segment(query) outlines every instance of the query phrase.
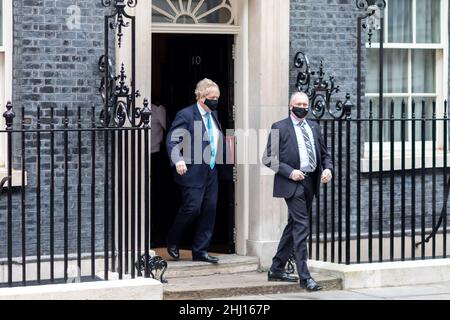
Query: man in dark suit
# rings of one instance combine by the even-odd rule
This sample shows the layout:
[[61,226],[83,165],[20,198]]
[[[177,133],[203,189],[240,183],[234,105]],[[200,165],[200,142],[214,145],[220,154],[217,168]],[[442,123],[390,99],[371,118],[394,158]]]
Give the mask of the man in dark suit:
[[276,281],[297,282],[298,278],[285,273],[285,266],[293,251],[300,280],[300,286],[310,291],[320,290],[321,286],[311,277],[307,265],[307,239],[310,233],[308,220],[308,216],[314,196],[319,190],[320,182],[327,183],[332,179],[333,166],[330,155],[324,143],[318,122],[305,119],[309,111],[309,100],[307,95],[299,92],[292,95],[290,102],[290,116],[286,119],[273,124],[269,140],[263,158],[263,163],[276,172],[274,180],[274,197],[284,198],[288,207],[288,223],[285,228],[279,244],[277,252],[272,261],[272,265],[268,273],[268,281]]
[[180,186],[182,197],[182,204],[167,237],[168,253],[174,260],[179,260],[179,245],[184,229],[195,221],[196,225],[192,248],[192,256],[194,261],[202,261],[216,264],[220,260],[216,257],[210,256],[207,251],[214,229],[218,191],[218,171],[223,164],[223,156],[225,149],[225,141],[223,137],[221,125],[216,114],[220,92],[218,85],[209,79],[204,79],[198,83],[195,93],[197,99],[197,103],[179,111],[168,134],[166,144],[171,163],[174,168],[174,180]]

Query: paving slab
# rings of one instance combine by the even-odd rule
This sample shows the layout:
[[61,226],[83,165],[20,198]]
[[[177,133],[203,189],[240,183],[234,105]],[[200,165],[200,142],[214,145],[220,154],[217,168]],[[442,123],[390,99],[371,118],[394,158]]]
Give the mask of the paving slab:
[[405,298],[406,297],[397,298],[393,298],[393,300],[450,300],[450,294],[434,294],[430,295],[418,296],[409,297]]
[[375,297],[353,292],[339,290],[323,291],[316,292],[303,292],[283,294],[265,295],[257,295],[245,296],[211,299],[212,300],[383,300],[383,298]]
[[363,294],[370,296],[383,298],[387,299],[400,298],[407,298],[417,296],[435,295],[444,294],[450,294],[450,284],[446,283],[445,285],[430,284],[430,285],[405,286],[395,287],[371,288],[363,289],[354,289],[350,291]]
[[443,283],[441,284],[434,284],[410,286],[377,288],[378,289],[338,290],[321,291],[312,293],[306,292],[295,292],[283,294],[266,294],[256,295],[236,296],[224,298],[218,298],[212,300],[450,300],[450,283]]

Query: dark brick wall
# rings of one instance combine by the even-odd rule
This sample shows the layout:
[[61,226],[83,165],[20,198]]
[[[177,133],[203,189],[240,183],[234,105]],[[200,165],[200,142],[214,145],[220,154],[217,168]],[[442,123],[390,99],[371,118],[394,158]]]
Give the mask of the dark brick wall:
[[[356,105],[357,85],[357,18],[362,13],[357,9],[353,0],[291,0],[290,47],[290,55],[292,64],[296,52],[301,51],[307,54],[310,60],[313,71],[318,70],[320,61],[323,60],[327,80],[329,75],[335,76],[336,82],[341,88],[341,94],[339,98],[343,98],[346,92],[352,93],[352,100]],[[356,126],[352,125],[351,130],[351,224],[352,233],[356,233],[356,167],[358,157],[356,153]],[[361,232],[366,233],[368,229],[369,212],[368,187],[368,174],[361,174]],[[389,231],[390,225],[390,177],[388,172],[383,174],[383,231]],[[425,197],[425,204],[426,226],[431,228],[432,218],[432,178],[430,170],[426,170],[424,191]],[[399,229],[401,218],[400,201],[402,192],[401,187],[400,172],[396,170],[394,184],[394,216],[395,230]],[[343,227],[345,231],[345,153],[339,157],[336,152],[335,166],[339,165],[338,159],[342,160],[343,197],[340,202],[336,193],[336,223],[340,213],[342,217]],[[373,178],[373,214],[374,220],[373,231],[378,232],[379,185],[377,176]],[[411,227],[411,174],[409,170],[406,174],[406,229]],[[416,230],[420,230],[420,218],[422,211],[422,188],[420,175],[416,179]],[[437,170],[436,195],[436,208],[438,217],[443,204],[442,200],[443,186],[442,170]],[[295,82],[298,71],[292,66],[290,76],[290,91],[296,91]],[[364,95],[364,47],[363,49],[362,90]],[[328,222],[331,220],[330,201],[328,207]],[[345,152],[345,124],[344,123],[343,150]],[[315,233],[316,219],[314,215],[313,229]],[[338,178],[337,171],[335,175],[338,190]],[[339,214],[339,201],[342,205],[342,210]],[[322,207],[321,222],[323,227],[323,211]],[[339,137],[336,132],[336,142]],[[328,232],[331,229],[328,223]],[[362,133],[366,132],[362,127]],[[362,115],[366,114],[363,109]],[[355,111],[353,117],[357,116]],[[421,174],[419,169],[417,175]]]
[[[356,93],[356,42],[357,28],[356,19],[359,13],[355,8],[355,1],[349,0],[291,0],[290,43],[290,54],[292,62],[297,51],[302,51],[309,57],[313,70],[317,70],[322,59],[327,76],[332,75],[336,77],[336,81],[341,87],[343,95],[345,97],[345,92]],[[295,84],[297,72],[293,67],[290,75],[291,91],[295,91]]]
[[[14,109],[16,113],[15,128],[20,128],[21,108],[25,107],[26,128],[35,128],[38,106],[42,111],[42,122],[44,127],[48,127],[51,106],[56,109],[55,128],[63,127],[64,107],[69,109],[70,126],[76,126],[77,108],[81,107],[82,127],[89,127],[91,122],[91,106],[95,106],[99,109],[102,103],[98,93],[100,75],[97,64],[99,58],[103,53],[103,18],[109,9],[102,8],[100,1],[82,0],[13,0],[14,30],[14,58],[13,93]],[[26,136],[26,169],[28,176],[28,184],[25,190],[27,255],[36,254],[36,197],[37,159],[36,155],[37,135],[29,132]],[[70,133],[68,139],[69,164],[68,179],[69,253],[76,252],[78,157],[77,133]],[[91,145],[90,134],[82,133],[82,252],[88,251],[90,247],[91,204],[90,200],[91,172],[92,161],[90,155]],[[64,139],[63,134],[55,133],[55,159],[56,163],[55,182],[55,249],[57,254],[61,254],[63,249]],[[49,133],[41,137],[42,148],[41,181],[41,226],[42,254],[49,254],[49,210],[50,152]],[[96,249],[101,252],[103,244],[103,134],[97,134],[96,185]],[[14,256],[21,256],[21,188],[14,190],[13,212]],[[0,258],[6,257],[6,197],[2,196],[0,203]],[[67,23],[70,16],[68,8],[74,5],[80,8],[80,27],[71,30]],[[20,170],[20,134],[15,134],[15,168]]]

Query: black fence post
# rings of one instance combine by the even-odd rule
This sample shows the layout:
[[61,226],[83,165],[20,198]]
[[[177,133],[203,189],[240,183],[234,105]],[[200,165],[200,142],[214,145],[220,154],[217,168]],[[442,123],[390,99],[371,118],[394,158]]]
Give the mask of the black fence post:
[[147,279],[150,275],[150,272],[148,262],[150,258],[149,255],[150,235],[149,231],[150,215],[150,174],[149,170],[150,166],[149,145],[149,138],[150,122],[151,110],[149,107],[149,101],[146,99],[144,99],[144,107],[142,110],[141,115],[143,123],[144,133],[144,168],[144,179],[145,184],[144,191],[145,192],[144,197],[145,204],[144,211],[145,209],[144,218],[144,240],[145,272],[144,274]]
[[5,119],[7,135],[7,148],[8,152],[7,157],[7,181],[8,185],[7,202],[7,247],[8,281],[8,286],[12,286],[12,252],[13,248],[12,243],[12,158],[13,148],[12,139],[13,121],[15,117],[15,113],[12,109],[13,107],[12,103],[8,101],[6,106],[6,110],[3,115]]
[[[26,283],[26,271],[27,267],[26,260],[26,203],[26,195],[25,188],[22,187],[21,194],[21,220],[22,226],[21,230],[22,234],[22,262],[23,260],[22,269],[22,282],[24,286]],[[21,145],[22,149],[21,156],[22,157],[21,162],[22,177],[21,178],[22,186],[25,186],[26,178],[26,160],[25,153],[26,146],[25,142],[26,138],[25,129],[25,107],[22,105],[21,112],[22,110],[21,127],[22,131],[21,136]]]
[[[348,266],[351,262],[351,251],[350,253],[351,245],[351,151],[351,117],[352,105],[350,101],[350,94],[347,93],[346,98],[344,105],[344,111],[346,123],[346,245],[345,262]],[[360,239],[357,239],[358,244]]]
[[36,269],[37,277],[37,281],[40,285],[41,281],[41,110],[39,106],[37,108],[37,122],[36,145],[36,171],[37,169],[36,176],[36,244],[37,266],[37,271]]

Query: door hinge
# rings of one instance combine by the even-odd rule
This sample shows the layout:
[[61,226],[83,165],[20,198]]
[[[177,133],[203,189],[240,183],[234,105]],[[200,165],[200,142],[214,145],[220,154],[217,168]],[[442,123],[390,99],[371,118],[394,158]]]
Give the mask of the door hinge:
[[233,182],[237,182],[237,170],[236,166],[233,166]]
[[232,110],[232,116],[234,122],[236,119],[236,105],[233,105]]
[[233,229],[233,243],[235,244],[237,241],[237,231],[235,227]]
[[232,59],[235,60],[236,60],[236,46],[233,42],[232,47]]

